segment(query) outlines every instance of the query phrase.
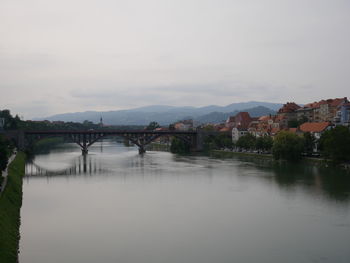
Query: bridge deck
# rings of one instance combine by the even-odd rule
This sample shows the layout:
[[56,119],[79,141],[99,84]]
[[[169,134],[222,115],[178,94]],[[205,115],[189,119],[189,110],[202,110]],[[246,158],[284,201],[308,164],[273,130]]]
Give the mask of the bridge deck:
[[46,135],[55,134],[59,135],[76,134],[94,134],[99,135],[97,134],[113,135],[134,134],[158,135],[196,135],[198,131],[176,131],[170,130],[166,131],[142,130],[37,130],[33,131],[24,131],[24,134],[29,135]]

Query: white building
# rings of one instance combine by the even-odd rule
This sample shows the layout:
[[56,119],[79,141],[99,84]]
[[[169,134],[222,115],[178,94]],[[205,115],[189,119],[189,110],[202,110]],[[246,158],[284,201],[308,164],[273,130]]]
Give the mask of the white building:
[[235,144],[239,139],[239,138],[247,134],[248,132],[248,130],[243,128],[238,128],[234,127],[232,130],[232,140]]

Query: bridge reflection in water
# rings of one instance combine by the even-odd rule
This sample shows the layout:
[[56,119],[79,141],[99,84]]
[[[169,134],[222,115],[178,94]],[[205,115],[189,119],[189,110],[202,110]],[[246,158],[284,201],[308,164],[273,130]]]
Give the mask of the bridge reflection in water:
[[58,170],[56,169],[52,169],[44,167],[38,164],[34,161],[26,163],[25,172],[25,176],[44,176],[48,177],[53,176],[72,175],[87,174],[96,174],[105,173],[108,171],[104,168],[102,168],[102,164],[97,160],[89,157],[85,155],[82,155],[75,159],[71,166],[67,168]]

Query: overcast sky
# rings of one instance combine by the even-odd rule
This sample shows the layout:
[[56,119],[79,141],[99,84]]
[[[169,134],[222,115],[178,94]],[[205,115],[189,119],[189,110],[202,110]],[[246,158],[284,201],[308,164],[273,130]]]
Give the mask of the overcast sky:
[[42,117],[58,113],[93,110],[116,110],[156,104],[182,106],[186,105],[201,106],[212,104],[225,105],[236,102],[255,100],[274,102],[294,101],[304,103],[325,98],[350,96],[350,0],[122,0],[0,0],[0,109],[7,108],[25,118]]

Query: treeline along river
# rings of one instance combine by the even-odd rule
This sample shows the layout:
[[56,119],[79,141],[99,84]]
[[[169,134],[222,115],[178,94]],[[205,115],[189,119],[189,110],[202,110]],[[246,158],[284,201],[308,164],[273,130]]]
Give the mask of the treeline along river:
[[83,157],[79,148],[71,144],[64,144],[46,153],[37,154],[27,163],[23,186],[23,204],[21,212],[21,235],[19,260],[23,263],[84,263],[109,262],[132,263],[202,263],[255,262],[277,263],[328,262],[348,263],[350,258],[350,176],[340,170],[306,165],[274,164],[268,161],[239,158],[221,159],[202,156],[180,156],[165,152],[148,152],[141,157],[136,148],[123,146],[111,140],[106,140],[92,145],[87,156]]

